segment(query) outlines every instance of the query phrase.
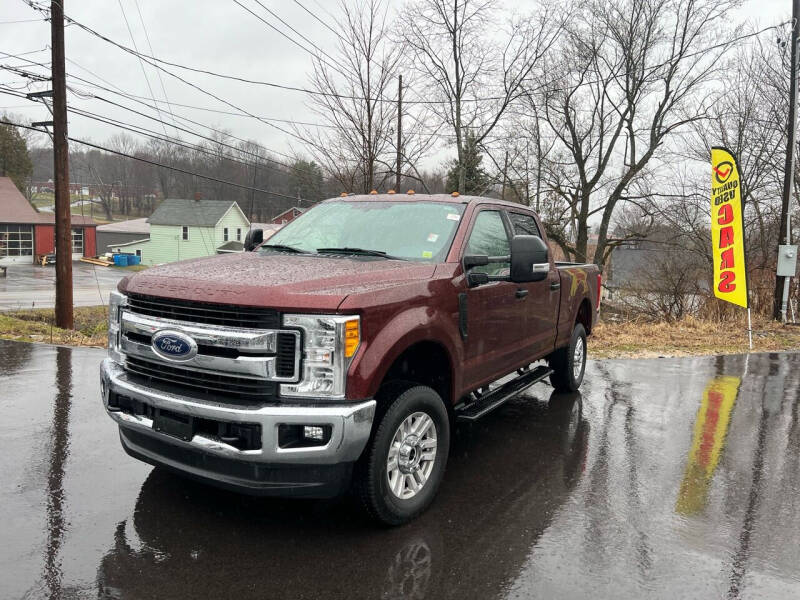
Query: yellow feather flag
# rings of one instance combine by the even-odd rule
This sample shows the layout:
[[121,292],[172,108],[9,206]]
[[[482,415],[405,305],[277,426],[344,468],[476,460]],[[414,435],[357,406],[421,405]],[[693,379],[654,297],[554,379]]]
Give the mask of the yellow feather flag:
[[740,176],[735,156],[725,148],[715,147],[711,149],[711,236],[714,266],[714,293],[717,298],[748,308],[748,300],[745,258],[745,243],[743,229],[743,208],[741,196]]

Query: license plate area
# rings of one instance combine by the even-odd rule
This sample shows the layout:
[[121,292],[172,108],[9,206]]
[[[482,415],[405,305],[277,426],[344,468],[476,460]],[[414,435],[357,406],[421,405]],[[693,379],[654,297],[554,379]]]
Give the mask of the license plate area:
[[153,429],[157,431],[185,441],[191,441],[195,432],[195,419],[191,416],[182,414],[162,409],[157,409],[153,423]]

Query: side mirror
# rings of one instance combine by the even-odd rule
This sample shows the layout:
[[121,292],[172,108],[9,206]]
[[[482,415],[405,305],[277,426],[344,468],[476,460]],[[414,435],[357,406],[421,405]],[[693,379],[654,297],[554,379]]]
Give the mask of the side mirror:
[[549,257],[549,249],[543,240],[539,236],[519,235],[513,237],[511,241],[511,261],[510,278],[512,282],[523,283],[540,281],[546,278],[550,270]]
[[259,245],[263,242],[263,229],[252,229],[247,232],[244,243],[244,249],[249,252],[252,251]]

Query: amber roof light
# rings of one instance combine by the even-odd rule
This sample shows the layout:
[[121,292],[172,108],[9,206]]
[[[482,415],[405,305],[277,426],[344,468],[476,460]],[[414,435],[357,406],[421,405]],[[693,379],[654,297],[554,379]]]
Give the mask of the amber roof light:
[[395,190],[391,189],[386,192],[391,195],[392,195],[396,193]]
[[453,197],[459,197],[460,195],[458,191],[455,191],[451,193],[452,198]]
[[347,197],[348,195],[348,193],[346,192],[342,192],[340,195],[340,197]]
[[412,189],[408,190],[407,194],[410,195],[414,195],[415,193],[416,192]]
[[378,194],[377,190],[374,189],[369,192],[370,195],[376,195]]

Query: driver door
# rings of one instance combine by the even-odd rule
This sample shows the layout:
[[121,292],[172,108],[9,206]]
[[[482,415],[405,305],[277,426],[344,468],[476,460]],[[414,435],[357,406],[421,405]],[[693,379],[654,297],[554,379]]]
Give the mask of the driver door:
[[[511,371],[523,360],[521,350],[527,343],[527,294],[518,294],[520,286],[511,282],[499,281],[467,289],[467,337],[465,341],[465,383],[470,389],[483,385]],[[501,209],[486,208],[476,213],[462,255],[510,256],[510,241],[511,231]],[[470,272],[482,272],[492,275],[509,275],[510,263],[504,262],[473,268]]]

